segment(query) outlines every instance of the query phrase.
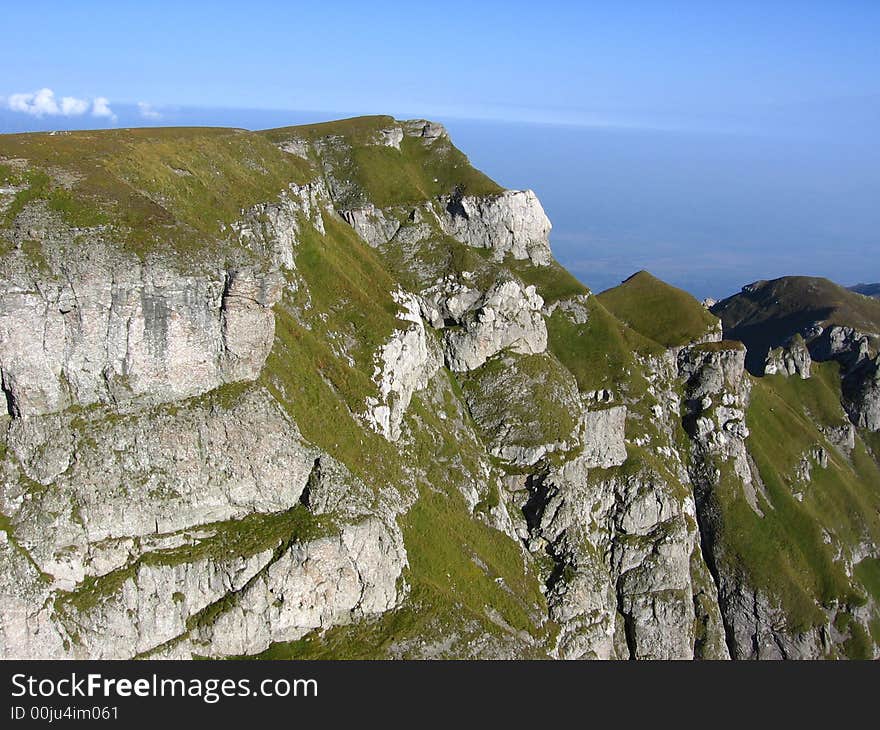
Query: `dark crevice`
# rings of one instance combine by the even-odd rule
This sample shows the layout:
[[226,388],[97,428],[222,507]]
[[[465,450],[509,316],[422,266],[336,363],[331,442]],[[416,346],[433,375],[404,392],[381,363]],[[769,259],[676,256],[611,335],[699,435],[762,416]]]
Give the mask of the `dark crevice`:
[[529,493],[529,497],[522,509],[530,534],[539,528],[550,495],[551,487],[546,481],[546,474],[540,473],[538,474],[530,474],[526,480],[526,487]]
[[454,217],[462,217],[465,219],[469,219],[469,215],[465,209],[462,201],[465,193],[463,186],[457,185],[452,193],[446,206],[446,210]]
[[635,628],[632,615],[623,610],[622,594],[619,585],[615,585],[615,592],[617,599],[617,612],[624,620],[624,635],[629,655],[629,660],[634,660],[637,658],[636,649]]
[[307,482],[299,498],[299,502],[306,508],[310,508],[310,502],[313,488],[319,483],[322,474],[320,457],[316,457],[308,477]]
[[[710,518],[712,511],[718,512],[717,508],[711,503],[710,488],[706,486],[708,478],[698,473],[690,473],[691,481],[694,487],[694,496],[702,557],[705,562],[716,589],[719,611],[725,636],[725,641],[731,658],[737,656],[735,649],[736,645],[733,628],[728,621],[724,598],[722,594],[720,576],[715,557],[714,546],[717,537],[712,525],[717,523]],[[720,518],[716,513],[715,520]]]
[[0,378],[0,387],[2,390],[4,397],[6,410],[6,414],[12,417],[18,417],[20,413],[10,388],[8,388],[4,379]]

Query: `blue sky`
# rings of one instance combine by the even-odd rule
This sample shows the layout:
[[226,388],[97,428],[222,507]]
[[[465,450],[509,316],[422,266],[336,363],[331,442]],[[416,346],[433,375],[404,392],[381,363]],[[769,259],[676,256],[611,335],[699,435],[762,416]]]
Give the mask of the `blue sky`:
[[727,2],[494,2],[374,3],[354,2],[178,2],[32,2],[4,2],[4,54],[0,75],[0,97],[50,88],[56,95],[88,100],[104,97],[113,105],[135,105],[314,110],[342,113],[384,113],[665,128],[749,128],[814,115],[817,108],[841,122],[879,106],[880,2],[869,1]]
[[786,274],[824,275],[846,284],[880,279],[880,0],[629,2],[387,2],[141,2],[2,2],[3,47],[0,68],[0,132],[168,124],[266,128],[366,113],[432,118],[446,123],[454,139],[479,167],[506,186],[535,188],[555,225],[551,240],[556,256],[587,284],[601,290],[643,267],[699,296],[729,294],[748,281]]

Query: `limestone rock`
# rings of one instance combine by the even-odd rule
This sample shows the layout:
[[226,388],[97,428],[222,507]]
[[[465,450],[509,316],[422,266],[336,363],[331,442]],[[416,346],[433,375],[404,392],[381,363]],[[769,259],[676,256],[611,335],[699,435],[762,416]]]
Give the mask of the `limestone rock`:
[[683,349],[679,354],[678,365],[681,378],[685,381],[691,398],[700,399],[706,395],[718,394],[727,389],[739,390],[744,382],[746,348],[736,345],[718,348],[697,345]]
[[796,336],[783,346],[770,350],[767,356],[764,372],[769,375],[777,374],[788,375],[797,375],[804,379],[809,378],[812,360],[806,344],[800,336]]
[[855,425],[874,432],[880,431],[880,355],[872,360],[866,360],[845,376],[842,383],[843,389],[843,404],[850,418]]
[[404,128],[395,125],[384,129],[379,130],[377,141],[379,145],[390,147],[399,150],[400,148],[400,144],[404,137]]
[[868,335],[851,327],[834,325],[823,329],[817,335],[810,343],[812,355],[817,360],[837,360],[847,370],[854,368],[868,358],[870,353],[870,339]]
[[274,642],[296,640],[312,630],[328,628],[395,608],[399,599],[398,580],[406,564],[406,555],[399,531],[374,518],[344,528],[339,535],[292,546],[289,551],[263,571],[239,595],[236,602],[211,625],[196,633],[191,641],[197,653],[200,646],[206,646],[210,654],[217,657],[258,653]]
[[587,303],[590,293],[583,295],[577,295],[573,297],[565,298],[557,301],[545,308],[544,313],[548,316],[552,316],[553,313],[558,310],[564,313],[567,318],[574,323],[580,325],[586,324],[589,320],[590,315]]
[[[531,497],[525,511],[530,520],[532,542],[544,542],[565,579],[554,582],[548,595],[551,617],[562,625],[557,652],[564,658],[693,658],[695,651],[695,596],[704,590],[713,591],[711,583],[694,584],[691,566],[697,549],[693,502],[676,494],[674,489],[655,473],[643,472],[626,477],[591,480],[585,460],[580,457],[531,484]],[[716,613],[700,617],[710,626],[714,656],[726,656],[726,649],[718,639],[721,617]]]
[[821,426],[820,429],[831,443],[842,452],[849,455],[855,447],[855,429],[852,423],[847,422],[843,424],[834,426]]
[[287,510],[298,504],[318,454],[303,442],[296,427],[263,389],[244,393],[224,411],[216,408],[211,399],[129,416],[81,418],[71,414],[41,416],[12,422],[7,438],[7,448],[16,456],[23,476],[48,487],[37,491],[28,490],[19,479],[10,479],[3,485],[1,510],[8,516],[20,544],[55,584],[69,588],[87,575],[103,574],[118,567],[141,551],[140,541],[200,525],[242,518],[255,512],[267,513]]
[[396,441],[400,436],[403,418],[412,398],[413,393],[425,387],[430,379],[441,365],[440,354],[428,334],[421,316],[421,304],[415,296],[400,290],[392,295],[402,308],[399,318],[411,324],[404,330],[395,330],[391,338],[377,354],[374,378],[379,390],[379,397],[368,396],[366,418],[371,427],[390,441]]
[[341,211],[342,217],[357,233],[363,240],[373,247],[377,247],[387,242],[393,237],[400,227],[399,221],[371,204],[369,204],[361,208],[351,209]]
[[492,249],[494,257],[501,262],[508,253],[515,259],[529,259],[534,265],[548,265],[552,260],[548,240],[551,224],[533,190],[507,191],[494,196],[452,196],[441,200],[445,213],[441,218],[441,223],[446,233],[470,246]]
[[257,378],[272,345],[274,333],[273,306],[281,296],[281,278],[276,272],[253,269],[235,269],[200,275],[184,275],[159,265],[143,265],[110,257],[111,265],[97,266],[87,258],[70,258],[58,279],[3,278],[0,282],[0,375],[10,411],[16,417],[55,412],[74,404],[116,403],[137,399],[153,402],[167,402],[205,392],[226,383]]
[[547,329],[541,313],[543,299],[537,294],[534,286],[522,287],[518,282],[508,280],[496,282],[460,319],[461,326],[446,331],[445,338],[446,363],[452,371],[464,371],[476,369],[489,358],[505,349],[521,354],[536,354],[544,352],[547,346]]
[[453,325],[461,323],[466,313],[473,308],[482,297],[480,290],[471,284],[463,274],[464,282],[453,276],[445,277],[432,286],[421,292],[420,297],[423,316],[430,325],[436,329],[443,329],[448,324]]
[[489,453],[498,458],[522,466],[533,465],[547,454],[575,448],[579,442],[579,417],[581,408],[575,380],[569,373],[548,355],[520,357],[508,355],[485,365],[462,379],[462,389],[470,413],[483,435]]
[[276,201],[258,204],[243,212],[242,217],[231,226],[242,246],[254,251],[264,260],[268,259],[277,267],[291,270],[295,269],[295,253],[304,222],[323,235],[325,231],[323,216],[332,212],[332,205],[326,185],[321,179],[301,185],[291,184]]
[[584,413],[584,440],[583,454],[588,468],[607,468],[623,464],[627,457],[625,442],[625,426],[627,410],[626,406],[615,406],[607,409],[588,411]]
[[407,136],[419,138],[426,144],[430,144],[440,139],[448,139],[448,132],[442,124],[426,120],[419,119],[417,120],[406,120],[401,123],[403,129]]

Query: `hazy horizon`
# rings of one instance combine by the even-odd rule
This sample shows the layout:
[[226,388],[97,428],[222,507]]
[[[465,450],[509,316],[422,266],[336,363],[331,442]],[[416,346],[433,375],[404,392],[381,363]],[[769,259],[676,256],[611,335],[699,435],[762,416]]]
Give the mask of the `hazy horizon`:
[[353,1],[317,4],[253,0],[245,11],[234,1],[133,4],[91,0],[66,5],[35,0],[4,8],[4,22],[22,32],[6,34],[4,51],[14,62],[0,66],[0,131],[183,124],[238,126],[255,129],[364,114],[425,117],[444,122],[473,163],[506,186],[535,188],[555,226],[551,242],[559,259],[593,289],[605,289],[642,267],[698,296],[722,297],[753,280],[794,273],[821,275],[847,285],[880,279],[876,256],[880,226],[880,45],[876,41],[880,3],[859,0],[708,3],[680,0],[618,4],[549,0],[541,4],[510,0],[376,9]]
[[[874,254],[880,235],[880,151],[864,139],[830,140],[817,136],[786,140],[772,135],[617,128],[442,118],[453,139],[475,165],[506,187],[535,189],[552,221],[551,245],[557,259],[596,292],[615,285],[642,268],[700,298],[729,296],[751,281],[787,275],[824,276],[845,286],[880,281],[880,267]],[[119,106],[116,126],[229,126],[258,129],[339,118],[330,112],[182,109],[165,110],[147,125],[134,109]],[[17,118],[0,113],[0,132],[88,127],[88,118],[61,126],[58,118]]]

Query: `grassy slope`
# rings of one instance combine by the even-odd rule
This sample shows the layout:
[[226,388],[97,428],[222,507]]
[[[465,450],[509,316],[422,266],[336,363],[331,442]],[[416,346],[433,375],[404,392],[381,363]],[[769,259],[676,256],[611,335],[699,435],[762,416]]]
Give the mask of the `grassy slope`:
[[[401,608],[374,621],[366,621],[270,648],[263,656],[270,658],[333,657],[366,658],[382,657],[392,644],[408,640],[442,640],[445,635],[462,629],[464,619],[475,635],[506,633],[486,617],[485,606],[494,607],[511,628],[532,634],[541,643],[548,629],[535,622],[546,612],[537,577],[512,539],[472,517],[459,489],[459,482],[476,479],[478,442],[468,442],[450,430],[454,409],[463,410],[451,381],[446,396],[449,418],[439,419],[435,409],[416,395],[408,414],[412,440],[402,451],[365,427],[354,416],[363,410],[365,396],[374,393],[371,357],[395,327],[395,306],[387,294],[393,285],[376,252],[361,242],[349,229],[326,218],[327,235],[323,238],[310,230],[297,253],[297,274],[305,279],[312,298],[308,307],[301,291],[276,309],[276,343],[262,377],[296,421],[305,437],[343,461],[355,474],[377,489],[394,484],[414,486],[420,496],[401,521],[410,564],[407,576],[412,595]],[[327,345],[342,331],[348,335],[345,353],[354,359],[353,365]],[[414,481],[409,468],[414,463],[429,470]]]
[[815,277],[791,276],[755,284],[750,292],[743,291],[715,305],[712,309],[721,315],[727,327],[744,327],[775,320],[790,321],[804,319],[809,325],[813,322],[844,324],[868,331],[880,331],[880,302],[842,287],[827,279]]
[[716,319],[688,293],[664,283],[647,272],[642,271],[635,274],[618,286],[597,295],[600,302],[614,315],[638,333],[667,347],[683,345],[702,337],[715,325]]
[[[406,205],[453,192],[457,187],[471,194],[492,194],[501,192],[502,188],[482,173],[471,166],[466,156],[443,137],[426,146],[420,138],[405,136],[398,149],[377,143],[379,131],[397,125],[393,117],[373,116],[271,130],[261,133],[268,139],[277,143],[295,137],[317,142],[330,140],[323,148],[337,176],[356,183],[356,187],[364,193],[366,200],[381,208],[396,205]],[[354,198],[351,203],[365,202]],[[333,144],[334,139],[344,143]]]
[[[71,226],[110,225],[116,236],[141,253],[166,245],[185,250],[221,239],[224,225],[238,218],[241,209],[275,197],[291,182],[303,182],[314,175],[309,165],[297,157],[283,153],[261,135],[240,130],[212,128],[166,128],[0,136],[0,175],[11,184],[30,184],[18,193],[0,226],[8,226],[26,203],[42,199]],[[27,160],[26,171],[13,164],[10,160]]]
[[458,376],[466,398],[480,404],[478,417],[473,407],[480,434],[486,443],[502,443],[527,447],[562,442],[570,439],[577,425],[577,415],[570,406],[576,396],[570,383],[571,375],[556,359],[545,355],[501,355],[493,358],[474,371]]
[[[759,586],[781,601],[791,627],[802,629],[825,622],[821,607],[845,607],[862,604],[867,589],[863,581],[851,582],[836,554],[838,541],[844,545],[880,541],[880,471],[859,438],[851,459],[835,450],[818,429],[819,424],[837,425],[846,421],[839,403],[839,388],[832,374],[825,373],[833,364],[817,365],[817,376],[809,380],[770,375],[755,381],[747,421],[752,432],[747,444],[758,468],[766,490],[766,498],[758,496],[764,518],[753,512],[733,481],[725,478],[717,494],[725,518],[722,536],[726,555]],[[794,479],[795,469],[805,452],[819,444],[830,456],[827,470],[814,464],[810,483],[802,483]],[[826,544],[824,531],[835,537],[834,543]]]
[[848,287],[849,290],[869,297],[880,298],[880,283],[875,283],[871,284],[860,284],[852,287]]
[[575,375],[580,390],[587,391],[603,388],[635,395],[644,389],[644,381],[636,355],[658,354],[663,350],[657,343],[644,337],[615,318],[596,297],[590,297],[587,302],[589,317],[585,324],[576,324],[562,312],[557,311],[547,320],[550,351]]
[[[306,286],[292,291],[276,310],[276,343],[261,378],[298,424],[305,437],[333,454],[373,488],[406,483],[411,463],[428,464],[430,472],[416,485],[421,496],[402,521],[409,553],[412,597],[402,610],[382,620],[395,626],[404,621],[416,634],[429,630],[441,637],[446,629],[457,626],[463,611],[474,630],[491,634],[504,631],[486,617],[485,606],[495,607],[510,628],[540,634],[544,631],[534,622],[546,614],[536,575],[526,564],[520,547],[509,537],[473,518],[449,469],[441,466],[436,440],[440,432],[447,462],[460,462],[466,450],[434,413],[414,402],[413,454],[405,455],[357,421],[367,395],[374,394],[373,355],[399,324],[390,294],[396,283],[379,257],[341,222],[327,217],[325,237],[305,225],[296,260],[297,275]],[[26,204],[43,199],[71,225],[112,225],[141,251],[168,242],[187,247],[222,237],[223,226],[238,218],[241,208],[275,197],[290,182],[304,182],[317,173],[310,163],[276,149],[277,133],[255,134],[233,129],[165,129],[55,135],[19,135],[0,138],[0,156],[8,160],[27,159],[27,167],[5,161],[0,169],[3,185],[29,186],[15,196],[4,220],[10,224]],[[496,193],[502,189],[470,166],[460,152],[442,139],[427,150],[421,140],[406,138],[400,151],[368,144],[367,135],[392,120],[383,118],[317,125],[294,130],[313,139],[332,134],[346,136],[358,171],[357,180],[371,198],[381,205],[413,202],[461,187],[472,193]],[[371,656],[381,655],[381,648],[371,637],[376,627],[368,624],[347,628],[346,646],[359,644]],[[69,597],[74,603],[104,592],[102,583]],[[237,535],[234,524],[224,531],[224,546]],[[125,571],[117,571],[107,583],[110,589]],[[351,653],[337,644],[333,655]],[[283,531],[287,519],[276,520]]]

